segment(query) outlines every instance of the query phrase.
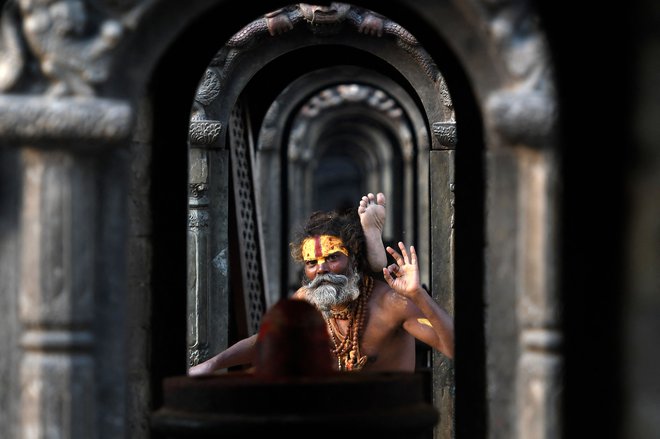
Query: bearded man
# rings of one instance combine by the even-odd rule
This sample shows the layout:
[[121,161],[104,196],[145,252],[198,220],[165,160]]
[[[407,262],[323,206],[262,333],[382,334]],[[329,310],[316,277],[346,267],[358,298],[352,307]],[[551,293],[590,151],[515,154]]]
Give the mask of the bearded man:
[[[381,238],[385,207],[385,196],[369,194],[363,197],[358,208],[339,212],[314,212],[290,245],[292,258],[304,265],[303,284],[292,297],[313,304],[321,313],[326,322],[332,345],[331,349],[338,370],[401,371],[413,372],[415,368],[415,338],[424,343],[453,359],[454,347],[453,320],[449,314],[439,306],[420,284],[416,250],[411,246],[409,252],[401,241],[398,245],[400,253],[388,246],[386,250],[395,260],[394,264],[384,267],[386,259]],[[189,375],[200,375],[237,365],[252,365],[256,350],[257,334],[238,342],[214,357],[189,369]],[[369,274],[376,268],[372,264],[379,264],[386,282],[375,279]]]

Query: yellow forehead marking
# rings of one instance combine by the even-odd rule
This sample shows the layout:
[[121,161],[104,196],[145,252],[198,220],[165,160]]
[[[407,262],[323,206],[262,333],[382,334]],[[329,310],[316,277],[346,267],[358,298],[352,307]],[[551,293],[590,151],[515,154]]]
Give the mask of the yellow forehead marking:
[[420,318],[416,320],[421,324],[428,326],[432,328],[432,325],[428,319],[424,318]]
[[341,239],[337,237],[329,235],[319,235],[303,240],[302,249],[303,260],[306,261],[317,260],[322,263],[328,255],[336,252],[340,252],[347,256],[349,251],[345,248]]

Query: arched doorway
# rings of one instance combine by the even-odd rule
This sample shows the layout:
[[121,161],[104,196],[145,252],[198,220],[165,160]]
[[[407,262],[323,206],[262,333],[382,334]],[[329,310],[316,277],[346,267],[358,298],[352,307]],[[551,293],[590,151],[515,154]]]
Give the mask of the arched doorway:
[[[362,193],[382,191],[389,197],[385,241],[405,241],[419,249],[422,277],[436,300],[452,313],[453,307],[453,225],[454,153],[456,130],[453,106],[447,86],[436,64],[412,34],[392,20],[374,12],[346,4],[334,4],[328,7],[299,4],[268,13],[247,25],[217,52],[199,85],[191,114],[189,173],[189,362],[195,365],[229,344],[229,327],[219,334],[209,319],[224,314],[223,322],[230,322],[230,309],[243,316],[238,333],[249,335],[257,332],[261,315],[268,306],[293,290],[300,277],[287,259],[289,230],[317,208],[333,208],[324,192],[332,193],[336,203],[357,203]],[[433,373],[433,399],[441,409],[443,438],[453,432],[453,364],[440,353],[421,361]]]

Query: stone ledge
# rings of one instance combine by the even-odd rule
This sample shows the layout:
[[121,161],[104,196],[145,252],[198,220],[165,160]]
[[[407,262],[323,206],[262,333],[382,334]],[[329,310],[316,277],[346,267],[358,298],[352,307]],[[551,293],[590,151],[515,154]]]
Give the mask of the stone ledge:
[[32,146],[65,146],[73,148],[82,144],[86,148],[126,141],[130,136],[134,120],[134,110],[128,101],[103,98],[30,96],[14,95],[0,95],[0,144],[15,143],[28,143]]

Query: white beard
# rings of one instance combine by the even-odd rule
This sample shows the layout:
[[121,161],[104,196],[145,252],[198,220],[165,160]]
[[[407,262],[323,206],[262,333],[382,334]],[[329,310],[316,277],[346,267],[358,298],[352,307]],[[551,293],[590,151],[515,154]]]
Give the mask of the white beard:
[[332,307],[351,302],[357,299],[360,294],[360,281],[361,277],[358,272],[352,272],[349,276],[331,273],[319,275],[312,280],[303,285],[306,300],[318,308],[326,318],[330,316],[330,311]]

